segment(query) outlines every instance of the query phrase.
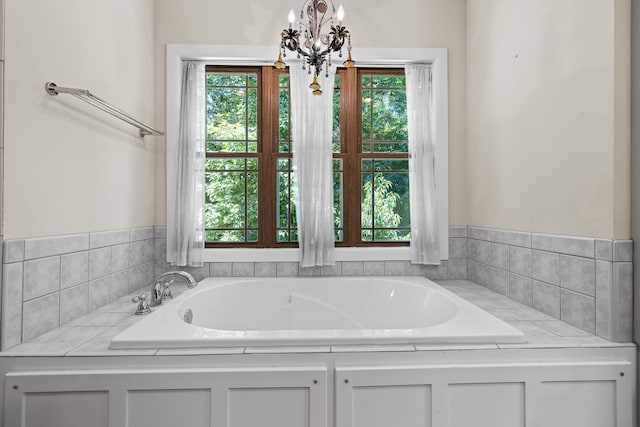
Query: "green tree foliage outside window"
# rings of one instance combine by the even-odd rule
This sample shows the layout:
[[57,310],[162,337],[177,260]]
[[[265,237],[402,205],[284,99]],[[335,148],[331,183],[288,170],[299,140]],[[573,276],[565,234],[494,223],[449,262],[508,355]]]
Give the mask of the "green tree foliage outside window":
[[[249,72],[223,72],[207,72],[207,154],[205,178],[206,187],[205,222],[207,243],[255,243],[261,238],[260,211],[260,172],[261,164],[258,123],[260,99],[259,75]],[[406,96],[404,75],[365,75],[360,78],[362,98],[361,124],[362,144],[359,151],[363,154],[360,164],[360,239],[364,242],[408,241],[409,237],[409,199],[407,154]],[[278,76],[277,92],[277,151],[273,178],[276,183],[274,198],[274,235],[270,238],[276,242],[297,242],[297,232],[295,201],[295,175],[291,169],[290,104],[288,74]],[[344,235],[343,204],[347,198],[345,191],[344,158],[335,157],[334,162],[334,218],[337,241],[343,241]],[[334,98],[333,145],[335,156],[341,156],[341,82],[337,76]]]

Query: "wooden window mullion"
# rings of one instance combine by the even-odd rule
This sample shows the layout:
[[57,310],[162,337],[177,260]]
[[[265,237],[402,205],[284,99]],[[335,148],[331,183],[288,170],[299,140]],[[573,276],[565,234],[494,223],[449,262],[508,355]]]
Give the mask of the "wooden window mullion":
[[262,85],[260,97],[263,103],[259,106],[261,113],[263,126],[261,126],[262,145],[261,149],[264,161],[261,166],[259,182],[263,187],[260,192],[261,205],[259,214],[260,218],[259,229],[260,241],[264,247],[271,247],[275,239],[275,214],[276,184],[275,175],[277,159],[274,155],[274,146],[277,146],[278,136],[278,96],[276,96],[278,91],[277,74],[273,72],[272,67],[262,67]]
[[360,208],[361,188],[360,167],[358,163],[360,124],[359,112],[360,104],[359,100],[360,92],[358,82],[358,76],[355,68],[350,68],[345,71],[341,77],[341,119],[343,123],[341,129],[344,151],[346,155],[343,166],[344,170],[344,240],[341,246],[356,246],[360,241]]

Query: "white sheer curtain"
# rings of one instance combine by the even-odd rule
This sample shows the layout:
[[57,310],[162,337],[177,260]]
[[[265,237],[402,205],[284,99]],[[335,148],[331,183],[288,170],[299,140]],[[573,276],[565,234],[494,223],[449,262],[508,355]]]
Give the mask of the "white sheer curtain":
[[410,196],[411,230],[410,253],[412,263],[423,264],[440,264],[443,257],[440,248],[440,238],[437,203],[435,143],[433,128],[433,120],[431,72],[431,66],[422,64],[407,64],[405,68],[407,93],[407,108],[409,147],[409,174]]
[[170,188],[168,192],[168,209],[173,211],[172,220],[167,229],[167,259],[172,265],[183,266],[203,266],[204,232],[204,170],[205,148],[205,64],[185,60],[183,64],[178,144],[174,167],[168,169],[172,172],[167,178],[167,184]]
[[313,95],[309,85],[312,77],[297,64],[290,68],[291,112],[291,121],[293,156],[293,164],[297,185],[297,202],[296,206],[301,263],[303,267],[330,265],[335,264],[333,210],[332,124],[333,78],[320,78],[323,94],[319,96]]

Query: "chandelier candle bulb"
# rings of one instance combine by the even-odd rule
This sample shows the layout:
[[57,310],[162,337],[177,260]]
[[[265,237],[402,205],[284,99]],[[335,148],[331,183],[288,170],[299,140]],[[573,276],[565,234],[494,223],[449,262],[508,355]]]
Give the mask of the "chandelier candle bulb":
[[291,9],[288,15],[289,24],[289,28],[291,29],[295,21],[295,14],[293,9]]

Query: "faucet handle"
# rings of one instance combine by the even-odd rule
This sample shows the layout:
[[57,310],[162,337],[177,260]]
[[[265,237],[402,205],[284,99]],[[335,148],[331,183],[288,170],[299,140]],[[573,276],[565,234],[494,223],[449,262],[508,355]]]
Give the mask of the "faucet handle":
[[170,287],[174,282],[173,278],[171,280],[162,284],[163,288],[162,295],[162,299],[172,299],[173,297],[171,292]]
[[142,315],[147,314],[151,312],[149,305],[146,300],[146,294],[143,293],[143,294],[133,297],[131,301],[138,304],[136,310],[135,315]]

